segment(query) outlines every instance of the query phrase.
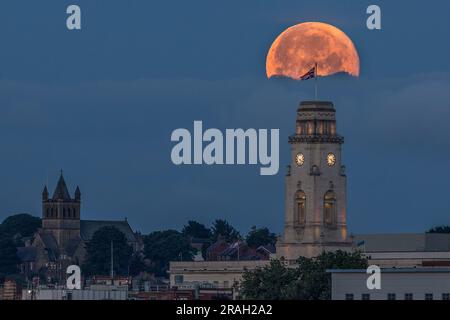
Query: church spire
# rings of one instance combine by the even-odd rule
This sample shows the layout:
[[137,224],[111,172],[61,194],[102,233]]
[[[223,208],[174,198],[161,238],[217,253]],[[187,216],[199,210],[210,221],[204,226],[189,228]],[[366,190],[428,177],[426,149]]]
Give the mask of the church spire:
[[57,184],[57,185],[53,194],[53,200],[71,200],[71,198],[66,184],[64,179],[62,169],[61,172],[60,177]]

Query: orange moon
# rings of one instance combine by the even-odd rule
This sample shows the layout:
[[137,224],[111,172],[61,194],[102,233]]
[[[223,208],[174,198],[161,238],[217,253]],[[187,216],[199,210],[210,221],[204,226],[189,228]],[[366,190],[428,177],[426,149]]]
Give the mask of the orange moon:
[[360,70],[360,63],[358,54],[354,45],[350,38],[341,30],[331,25],[318,22],[306,22],[291,27],[282,32],[274,41],[268,53],[266,61],[266,71],[268,79],[274,76],[288,77],[297,80],[311,69],[317,62],[318,66],[317,74],[320,76],[326,76],[342,72],[347,73],[353,76],[359,76]]

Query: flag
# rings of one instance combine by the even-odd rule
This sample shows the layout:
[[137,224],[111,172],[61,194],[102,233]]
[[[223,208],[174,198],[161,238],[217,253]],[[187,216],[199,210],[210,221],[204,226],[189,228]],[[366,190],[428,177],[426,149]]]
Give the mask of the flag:
[[307,80],[313,78],[317,77],[316,76],[316,66],[315,66],[311,69],[307,72],[307,73],[300,77],[300,80]]

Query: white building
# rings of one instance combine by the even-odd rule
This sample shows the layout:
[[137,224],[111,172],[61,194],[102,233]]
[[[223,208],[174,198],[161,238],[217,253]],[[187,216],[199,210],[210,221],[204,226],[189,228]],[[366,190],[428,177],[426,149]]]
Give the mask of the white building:
[[371,274],[367,274],[365,269],[342,269],[326,270],[332,275],[332,300],[450,300],[450,268],[389,268],[387,269],[381,269],[381,288],[369,290],[367,286],[367,280]]
[[224,288],[222,289],[232,288],[236,284],[240,282],[245,271],[249,271],[264,267],[271,262],[268,260],[243,260],[239,261],[214,261],[192,262],[170,262],[170,286],[179,288],[180,289],[190,289],[196,286],[215,288]]
[[33,290],[22,290],[22,300],[128,300],[128,288],[125,286],[97,286],[93,288],[77,290],[61,289],[40,288]]

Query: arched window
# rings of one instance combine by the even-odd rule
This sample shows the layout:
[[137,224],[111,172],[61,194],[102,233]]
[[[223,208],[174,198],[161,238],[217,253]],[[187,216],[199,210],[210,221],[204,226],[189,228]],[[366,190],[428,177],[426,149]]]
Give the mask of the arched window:
[[298,190],[295,195],[295,199],[294,204],[295,205],[294,209],[295,215],[295,219],[296,223],[300,225],[304,225],[306,221],[306,196],[303,190]]
[[324,200],[324,224],[327,226],[332,227],[336,226],[336,197],[334,192],[330,190],[325,193]]

